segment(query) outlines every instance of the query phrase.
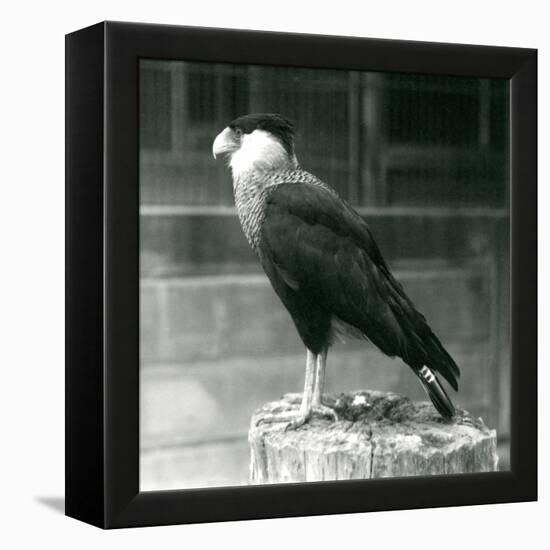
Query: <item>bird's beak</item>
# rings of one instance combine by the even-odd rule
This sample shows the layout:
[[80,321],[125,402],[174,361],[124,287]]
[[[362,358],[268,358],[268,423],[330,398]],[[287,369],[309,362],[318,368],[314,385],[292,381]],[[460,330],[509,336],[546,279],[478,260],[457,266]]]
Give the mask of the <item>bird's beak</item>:
[[215,160],[218,156],[226,154],[230,154],[237,150],[239,146],[238,142],[235,140],[233,132],[228,126],[223,131],[218,134],[213,143],[212,150],[213,156]]

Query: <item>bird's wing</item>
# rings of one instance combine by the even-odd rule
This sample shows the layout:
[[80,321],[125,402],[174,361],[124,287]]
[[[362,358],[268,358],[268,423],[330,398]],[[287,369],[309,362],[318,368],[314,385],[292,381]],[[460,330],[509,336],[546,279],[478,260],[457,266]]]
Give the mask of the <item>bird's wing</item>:
[[268,195],[260,236],[259,255],[267,274],[274,273],[294,292],[303,293],[341,320],[357,328],[386,354],[400,357],[417,370],[427,363],[444,376],[453,387],[457,387],[458,368],[434,335],[421,314],[417,311],[399,283],[392,276],[366,223],[352,208],[328,188],[315,184],[291,182],[277,185]]

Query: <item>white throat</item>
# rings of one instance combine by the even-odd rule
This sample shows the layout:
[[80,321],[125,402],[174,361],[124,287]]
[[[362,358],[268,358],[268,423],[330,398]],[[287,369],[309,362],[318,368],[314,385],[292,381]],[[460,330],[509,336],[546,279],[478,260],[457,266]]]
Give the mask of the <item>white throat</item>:
[[245,134],[242,138],[240,147],[231,157],[229,164],[231,168],[234,179],[238,179],[244,174],[252,171],[257,172],[296,168],[298,164],[295,154],[290,159],[287,152],[278,139],[268,132],[263,130],[256,129],[251,134]]

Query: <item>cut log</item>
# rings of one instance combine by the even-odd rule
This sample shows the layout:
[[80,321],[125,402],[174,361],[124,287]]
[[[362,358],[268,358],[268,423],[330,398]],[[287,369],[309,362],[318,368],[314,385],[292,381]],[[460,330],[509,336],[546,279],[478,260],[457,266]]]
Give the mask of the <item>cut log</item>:
[[474,418],[465,411],[458,409],[455,418],[450,421],[443,420],[430,402],[414,402],[407,398],[396,394],[376,391],[359,391],[338,396],[326,396],[327,402],[334,408],[340,420],[336,421],[315,416],[297,430],[285,430],[287,423],[262,423],[265,415],[282,414],[298,410],[301,399],[301,394],[287,394],[281,400],[269,403],[257,410],[252,417],[248,438],[251,452],[249,481],[253,484],[394,477],[419,475],[450,474],[497,471],[498,464],[496,431],[486,427],[481,418]]

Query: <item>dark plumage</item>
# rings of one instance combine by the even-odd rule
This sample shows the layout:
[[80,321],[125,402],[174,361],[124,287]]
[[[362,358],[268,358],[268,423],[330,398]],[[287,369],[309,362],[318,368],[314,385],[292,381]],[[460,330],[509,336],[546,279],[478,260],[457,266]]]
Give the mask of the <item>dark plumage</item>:
[[268,131],[282,143],[288,155],[291,156],[294,154],[294,146],[293,142],[294,126],[291,120],[277,114],[253,114],[240,117],[231,122],[228,126],[234,130],[239,130],[246,134],[251,134],[254,130],[259,129]]
[[[219,144],[226,139],[239,142],[226,145],[232,169],[237,210],[247,238],[254,249],[274,289],[289,312],[304,343],[316,362],[320,362],[316,372],[323,372],[325,352],[337,337],[344,335],[368,339],[387,355],[399,357],[413,369],[426,389],[438,411],[446,418],[453,417],[454,407],[434,373],[440,373],[454,389],[458,388],[459,369],[391,273],[365,221],[327,185],[299,167],[294,152],[292,123],[279,115],[248,115],[232,121],[214,142],[214,153],[227,151]],[[323,376],[318,375],[313,400],[319,402]],[[300,425],[311,413],[311,402],[306,418],[293,424]],[[307,412],[308,404],[302,403],[302,409]]]

